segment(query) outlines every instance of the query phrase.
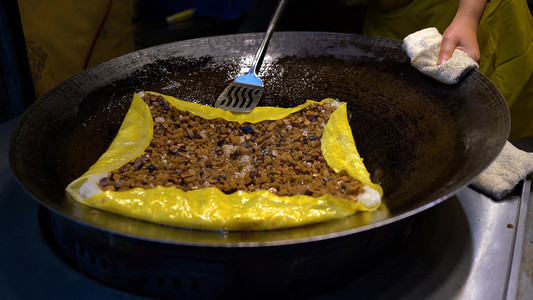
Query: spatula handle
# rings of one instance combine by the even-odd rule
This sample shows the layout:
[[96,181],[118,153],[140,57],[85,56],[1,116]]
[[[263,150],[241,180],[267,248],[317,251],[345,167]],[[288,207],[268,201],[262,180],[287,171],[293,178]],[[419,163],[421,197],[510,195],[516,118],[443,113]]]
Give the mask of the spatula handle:
[[257,75],[256,70],[257,72],[260,68],[265,55],[266,49],[268,45],[272,35],[275,29],[288,0],[280,0],[277,8],[269,24],[266,32],[261,44],[251,65],[249,73],[253,73],[253,74]]

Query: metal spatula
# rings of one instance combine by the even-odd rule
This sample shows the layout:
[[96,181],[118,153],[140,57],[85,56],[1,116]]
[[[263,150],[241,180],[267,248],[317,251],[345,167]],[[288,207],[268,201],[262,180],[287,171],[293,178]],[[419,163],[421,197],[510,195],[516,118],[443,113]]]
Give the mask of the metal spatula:
[[255,57],[247,74],[238,77],[222,92],[215,103],[215,107],[221,108],[229,111],[246,113],[252,111],[257,105],[263,93],[264,87],[260,78],[258,77],[256,72],[259,70],[265,54],[266,49],[287,1],[288,0],[281,0],[271,20],[260,47],[257,52]]

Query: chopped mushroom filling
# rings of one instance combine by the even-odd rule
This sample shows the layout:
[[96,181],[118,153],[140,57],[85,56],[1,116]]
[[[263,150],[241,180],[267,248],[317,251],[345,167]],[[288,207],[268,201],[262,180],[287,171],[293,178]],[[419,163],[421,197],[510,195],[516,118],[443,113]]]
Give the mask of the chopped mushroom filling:
[[175,187],[185,191],[209,187],[215,187],[228,194],[238,191],[250,191],[267,190],[279,196],[307,195],[317,197],[328,194],[355,201],[360,193],[364,193],[364,184],[343,172],[336,174],[327,164],[321,153],[321,138],[325,125],[336,106],[329,104],[313,104],[280,120],[241,124],[220,119],[208,120],[178,109],[159,96],[146,93],[143,99],[148,104],[154,120],[154,133],[152,141],[143,154],[121,167],[99,181],[99,185],[102,190],[126,191],[138,187],[148,189],[156,186]]

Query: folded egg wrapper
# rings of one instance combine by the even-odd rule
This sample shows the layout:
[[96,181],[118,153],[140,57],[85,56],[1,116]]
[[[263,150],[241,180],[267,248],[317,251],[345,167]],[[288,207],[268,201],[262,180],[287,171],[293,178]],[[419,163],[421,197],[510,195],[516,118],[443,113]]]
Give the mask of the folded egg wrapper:
[[[134,95],[129,109],[115,138],[107,150],[88,171],[67,186],[66,192],[77,201],[88,206],[128,217],[165,225],[204,230],[244,231],[281,229],[317,223],[346,217],[356,213],[376,210],[381,205],[382,187],[372,182],[355,145],[347,115],[347,104],[333,99],[325,99],[319,102],[309,100],[294,108],[258,107],[248,114],[237,113],[177,99],[173,97],[153,92],[141,92]],[[144,170],[145,174],[157,173],[155,164],[140,163],[140,157],[146,159],[146,150],[154,148],[154,130],[158,131],[162,117],[152,115],[150,102],[142,99],[154,96],[165,101],[159,105],[171,106],[176,109],[207,120],[221,119],[240,124],[244,142],[255,134],[253,127],[262,122],[281,120],[314,104],[329,104],[337,107],[323,125],[323,132],[320,138],[320,152],[331,171],[359,181],[363,187],[362,192],[351,199],[330,193],[317,196],[310,192],[294,195],[279,195],[277,188],[248,191],[233,188],[223,191],[207,181],[198,184],[192,183],[186,188],[179,184],[145,185],[149,187],[134,187],[127,189],[116,189],[117,184],[111,189],[105,188],[106,183],[120,174],[126,167]],[[178,173],[188,182],[199,176],[194,169],[173,171],[164,158],[159,167]],[[196,139],[201,143],[203,137],[200,133],[177,144],[182,147],[167,155],[187,155],[180,152]],[[225,174],[224,178],[237,177],[263,176],[251,168],[245,168],[233,174]],[[231,149],[225,155],[229,164],[233,159],[250,159]],[[281,153],[269,153],[264,148],[260,155],[275,155],[273,161],[280,159]],[[324,174],[311,174],[317,180],[328,180]],[[287,182],[288,185],[297,186],[299,182]],[[289,165],[297,165],[296,160]],[[191,173],[186,178],[185,172]]]

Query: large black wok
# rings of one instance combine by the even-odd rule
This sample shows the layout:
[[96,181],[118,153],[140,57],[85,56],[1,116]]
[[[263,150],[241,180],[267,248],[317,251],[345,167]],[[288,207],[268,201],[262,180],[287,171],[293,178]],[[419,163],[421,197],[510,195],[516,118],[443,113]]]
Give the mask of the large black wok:
[[38,100],[22,117],[13,134],[10,151],[10,162],[15,175],[26,190],[64,223],[104,235],[97,239],[109,244],[108,236],[125,237],[130,243],[186,247],[232,249],[295,246],[320,242],[329,242],[362,234],[407,218],[431,207],[454,195],[459,189],[467,185],[494,160],[507,139],[509,128],[509,112],[502,96],[489,80],[476,71],[470,72],[458,85],[448,86],[429,78],[412,68],[399,42],[359,35],[303,32],[279,32],[274,34],[260,74],[265,84],[265,93],[259,105],[295,106],[308,99],[321,100],[329,96],[349,103],[352,129],[358,149],[374,180],[383,184],[386,208],[374,213],[363,213],[342,220],[287,230],[264,232],[206,232],[166,227],[126,218],[86,207],[66,198],[64,189],[68,183],[86,171],[106,149],[116,133],[135,90],[150,90],[172,95],[180,99],[212,105],[215,99],[229,82],[247,70],[263,34],[246,34],[204,38],[163,45],[129,54],[85,71],[64,82]]

